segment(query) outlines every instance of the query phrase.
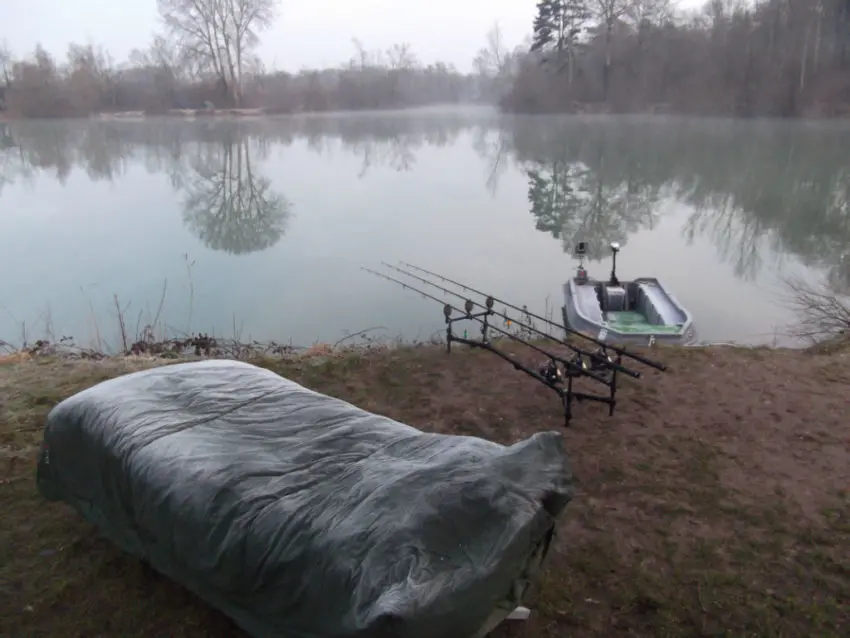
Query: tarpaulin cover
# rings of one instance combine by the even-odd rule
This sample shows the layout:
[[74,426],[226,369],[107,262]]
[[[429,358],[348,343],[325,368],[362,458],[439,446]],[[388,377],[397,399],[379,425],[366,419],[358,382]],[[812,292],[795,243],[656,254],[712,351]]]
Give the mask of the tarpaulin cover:
[[66,501],[114,542],[205,599],[253,635],[293,638],[393,637],[408,638],[467,638],[478,635],[499,603],[518,604],[534,557],[551,537],[555,521],[571,497],[571,475],[559,432],[542,432],[509,447],[473,437],[430,434],[308,389],[263,368],[232,361],[201,361],[136,372],[98,384],[58,404],[48,416],[38,471],[38,487],[47,498]]

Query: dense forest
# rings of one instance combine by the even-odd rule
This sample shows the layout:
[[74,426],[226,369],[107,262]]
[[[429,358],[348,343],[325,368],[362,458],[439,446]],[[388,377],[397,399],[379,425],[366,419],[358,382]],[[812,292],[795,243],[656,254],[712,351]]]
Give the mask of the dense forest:
[[181,65],[179,49],[159,35],[147,51],[135,51],[127,63],[116,65],[107,52],[90,45],[70,45],[67,60],[61,63],[39,46],[28,60],[14,60],[0,52],[0,107],[13,117],[44,117],[87,116],[96,113],[142,111],[150,115],[176,109],[226,108],[261,109],[271,113],[398,108],[437,103],[475,102],[480,94],[479,83],[446,64],[419,65],[406,45],[395,45],[385,52],[368,50],[355,40],[355,56],[338,69],[307,70],[296,73],[255,71],[243,74],[237,90],[228,81],[204,72],[191,72]]
[[518,111],[644,111],[755,116],[844,115],[850,112],[850,0],[709,0],[700,11],[677,15],[670,0],[539,0],[533,28],[533,39],[528,52],[512,61],[512,86],[502,102],[507,109]]
[[263,31],[275,21],[279,0],[156,0],[163,27],[145,50],[134,50],[126,61],[118,62],[98,46],[70,44],[65,59],[58,59],[38,44],[30,55],[17,59],[0,45],[0,109],[14,117],[88,116],[95,113],[137,111],[160,113],[174,109],[261,108],[270,113],[397,108],[440,103],[492,102],[511,112],[650,112],[784,117],[850,114],[850,0],[708,0],[702,8],[690,12],[676,11],[676,0],[539,0],[527,41],[513,48],[505,43],[498,23],[490,30],[468,73],[440,61],[422,65],[409,45],[402,42],[382,51],[370,50],[355,38],[353,56],[337,68],[288,72],[267,69],[255,53]]

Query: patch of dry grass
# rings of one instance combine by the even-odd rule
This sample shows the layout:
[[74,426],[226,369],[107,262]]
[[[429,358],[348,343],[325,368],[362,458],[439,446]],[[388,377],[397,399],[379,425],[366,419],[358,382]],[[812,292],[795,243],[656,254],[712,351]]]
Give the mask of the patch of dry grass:
[[[565,431],[580,491],[570,504],[531,621],[497,629],[495,636],[788,636],[842,636],[850,626],[850,559],[845,548],[850,546],[850,357],[847,353],[813,357],[800,352],[727,348],[657,349],[651,355],[670,366],[669,373],[646,372],[641,380],[623,380],[616,416],[609,419],[604,405],[577,404],[572,427]],[[56,402],[96,382],[125,372],[174,361],[131,357],[98,361],[29,360],[0,366],[0,635],[240,636],[227,619],[101,539],[91,527],[62,505],[43,502],[34,488],[34,455],[46,414]],[[555,394],[489,354],[457,348],[448,356],[439,348],[421,347],[337,353],[316,351],[305,357],[267,357],[254,362],[313,388],[427,430],[481,436],[507,444],[539,430],[563,428]]]

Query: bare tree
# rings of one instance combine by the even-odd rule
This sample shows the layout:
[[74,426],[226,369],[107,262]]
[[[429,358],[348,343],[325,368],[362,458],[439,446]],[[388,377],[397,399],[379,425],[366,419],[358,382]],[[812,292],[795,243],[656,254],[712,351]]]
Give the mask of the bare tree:
[[383,56],[381,51],[370,51],[366,49],[362,41],[357,38],[352,38],[352,43],[355,49],[355,54],[350,60],[348,66],[352,69],[356,69],[360,71],[365,71],[372,68],[381,66],[383,63]]
[[211,72],[220,84],[230,95],[236,107],[241,104],[243,73],[253,50],[259,42],[258,32],[271,24],[276,14],[277,0],[158,0],[158,8],[161,16],[170,33],[177,38],[184,59],[192,61],[201,72]]
[[592,6],[604,33],[604,42],[605,58],[602,77],[603,85],[603,99],[608,100],[610,85],[612,42],[614,25],[625,15],[630,6],[631,0],[592,0]]
[[11,81],[13,60],[12,55],[7,42],[4,40],[0,45],[0,81],[2,81],[3,86],[7,86]]
[[514,57],[505,45],[500,25],[496,22],[486,34],[486,45],[479,50],[473,61],[473,65],[479,77],[491,89],[487,93],[496,93],[487,97],[500,97],[507,90],[511,80],[512,63]]
[[625,16],[637,27],[645,23],[653,25],[659,25],[673,17],[673,5],[671,0],[630,0],[625,10]]
[[0,111],[6,110],[6,93],[11,82],[12,72],[12,65],[13,63],[11,53],[6,42],[4,40],[0,45]]
[[410,93],[409,87],[411,78],[411,72],[418,64],[409,43],[395,44],[386,51],[386,58],[388,66],[387,73],[389,97],[389,103],[394,104],[404,105]]
[[114,74],[111,57],[102,48],[93,46],[92,44],[82,45],[71,43],[68,48],[66,73],[67,77],[68,95],[72,109],[77,113],[83,114],[95,111],[106,106],[114,107],[115,101]]
[[417,67],[417,59],[413,52],[409,43],[402,43],[391,46],[387,51],[386,55],[390,70],[402,70],[406,71]]
[[636,33],[634,63],[638,80],[643,89],[645,60],[650,37],[653,30],[663,25],[673,17],[673,7],[670,0],[630,0],[624,15]]
[[149,47],[143,50],[135,49],[130,52],[128,60],[131,65],[140,68],[150,68],[167,70],[177,78],[185,81],[192,73],[185,65],[181,64],[181,57],[179,48],[174,42],[161,34],[156,34]]
[[63,79],[54,58],[39,44],[35,48],[31,57],[25,61],[13,62],[11,84],[7,89],[8,108],[27,117],[51,117],[67,115],[69,109],[63,90]]
[[785,302],[787,307],[797,315],[797,323],[790,327],[789,335],[816,344],[833,340],[850,338],[850,297],[843,293],[831,282],[810,283],[799,278],[788,278],[783,280],[786,291]]
[[179,106],[181,102],[179,95],[181,85],[185,87],[195,75],[194,71],[182,58],[180,49],[174,40],[158,33],[147,49],[135,49],[130,52],[127,65],[121,73],[121,79],[124,85],[125,93],[130,97],[132,105],[157,110]]
[[508,50],[504,45],[503,38],[499,24],[496,22],[486,34],[486,46],[480,49],[475,58],[473,63],[478,72],[489,77],[496,77],[505,69]]

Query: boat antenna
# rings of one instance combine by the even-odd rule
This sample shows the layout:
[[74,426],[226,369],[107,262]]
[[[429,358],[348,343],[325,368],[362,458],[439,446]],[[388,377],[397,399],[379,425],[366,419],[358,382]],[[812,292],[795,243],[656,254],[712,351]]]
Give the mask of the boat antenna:
[[613,286],[619,286],[620,284],[618,279],[616,275],[616,260],[617,254],[620,249],[620,244],[617,242],[610,242],[610,248],[612,252],[612,268],[610,277],[608,285]]

